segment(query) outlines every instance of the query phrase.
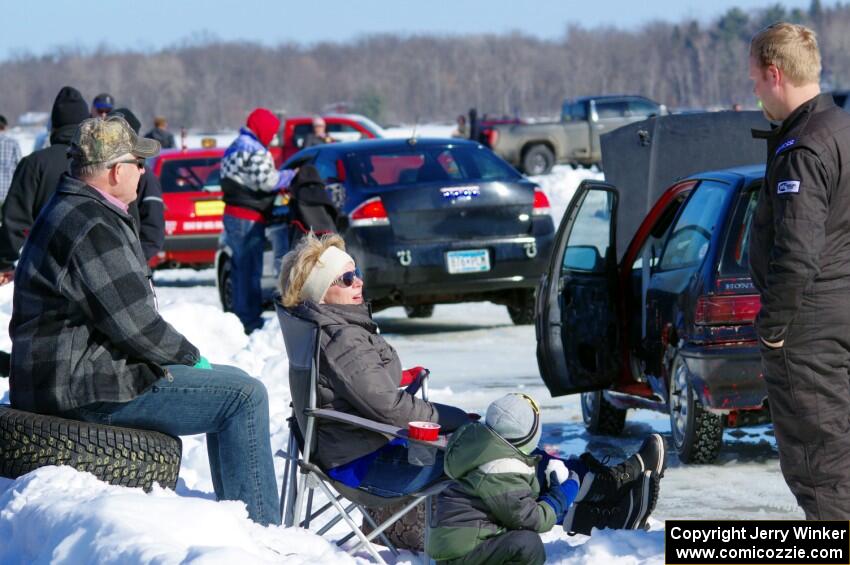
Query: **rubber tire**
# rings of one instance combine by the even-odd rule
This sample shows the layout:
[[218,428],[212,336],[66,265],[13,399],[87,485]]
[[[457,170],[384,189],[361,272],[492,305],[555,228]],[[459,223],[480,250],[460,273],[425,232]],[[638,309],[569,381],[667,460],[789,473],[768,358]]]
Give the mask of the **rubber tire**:
[[518,292],[513,304],[508,304],[507,309],[511,319],[515,325],[526,325],[533,324],[535,319],[535,302],[534,289],[525,289]]
[[433,314],[435,306],[434,304],[417,304],[419,305],[409,306],[405,305],[404,308],[406,314],[408,318],[430,318]]
[[582,416],[586,429],[592,434],[616,436],[621,434],[625,425],[627,410],[617,408],[605,399],[602,391],[581,392],[581,400]]
[[125,428],[84,422],[16,410],[6,406],[0,406],[0,476],[14,479],[38,468],[51,465],[68,465],[80,471],[88,472],[109,484],[150,489],[155,482],[166,488],[175,489],[181,462],[182,444],[180,439],[155,431]]
[[224,312],[233,312],[233,304],[232,295],[233,291],[231,273],[231,261],[229,256],[223,256],[220,265],[218,272],[218,285],[221,304]]
[[[389,540],[399,549],[420,552],[424,550],[425,528],[425,502],[423,501],[384,532]],[[379,525],[404,506],[410,500],[406,500],[401,503],[388,505],[380,508],[369,508],[365,509],[375,521]],[[361,530],[367,535],[373,530],[364,519]],[[436,517],[436,497],[432,497],[432,517]],[[381,538],[376,538],[376,543],[381,544]]]
[[[718,457],[723,441],[723,427],[721,417],[705,410],[693,391],[687,366],[678,353],[671,364],[669,414],[670,415],[672,444],[682,462],[692,464],[705,464],[714,462]],[[676,407],[682,403],[681,395],[686,395],[685,404],[685,416],[676,416],[681,410]],[[686,385],[684,391],[680,391],[680,387],[676,382],[682,383],[684,377]],[[678,418],[682,418],[682,431],[677,424]],[[685,371],[677,381],[677,371]]]
[[[552,151],[546,145],[540,144],[536,144],[527,149],[523,155],[522,160],[522,169],[528,175],[533,176],[547,174],[551,171],[555,163],[555,157]],[[540,162],[544,163],[541,168]]]

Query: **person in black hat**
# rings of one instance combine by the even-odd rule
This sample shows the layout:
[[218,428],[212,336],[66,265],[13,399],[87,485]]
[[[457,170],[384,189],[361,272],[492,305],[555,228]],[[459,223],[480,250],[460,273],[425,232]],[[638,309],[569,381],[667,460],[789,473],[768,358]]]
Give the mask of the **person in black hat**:
[[[162,250],[164,242],[164,205],[161,184],[150,168],[146,168],[139,181],[137,199],[130,205],[129,210],[134,218],[139,229],[139,237],[145,258],[149,261]],[[139,134],[141,124],[137,117],[127,108],[119,108],[112,111],[109,116],[118,115],[124,118],[135,132]]]
[[62,174],[68,171],[69,163],[67,153],[70,143],[79,124],[89,117],[89,108],[79,91],[73,87],[65,86],[59,92],[54,102],[51,114],[52,128],[49,147],[32,153],[21,160],[16,169],[5,201],[2,208],[2,224],[0,228],[0,286],[9,282],[13,279],[14,267],[27,234],[42,208],[53,194]]
[[106,117],[114,108],[114,99],[109,93],[100,93],[93,100],[91,108],[91,117]]

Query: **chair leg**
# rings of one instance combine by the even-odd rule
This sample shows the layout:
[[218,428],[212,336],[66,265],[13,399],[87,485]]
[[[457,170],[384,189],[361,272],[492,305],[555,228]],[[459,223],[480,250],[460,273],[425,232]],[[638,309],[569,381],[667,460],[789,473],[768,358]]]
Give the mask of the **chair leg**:
[[312,516],[312,506],[314,493],[314,489],[309,489],[308,493],[305,517],[304,524],[304,529],[309,529]]
[[[366,537],[366,543],[370,542],[376,537],[380,535],[389,527],[414,508],[426,498],[423,496],[419,496],[405,506],[387,519],[377,528],[371,532]],[[362,540],[361,543],[356,546],[353,551],[358,550],[364,543]]]
[[282,522],[286,527],[290,527],[295,524],[294,509],[297,493],[298,471],[297,459],[298,457],[298,448],[297,441],[294,434],[290,433],[286,455],[287,459],[283,483],[281,489],[281,502]]
[[338,511],[342,514],[343,518],[354,533],[361,541],[354,549],[348,552],[352,553],[361,547],[364,547],[380,565],[386,565],[386,563],[381,557],[370,540],[357,526],[339,502],[333,495],[330,490],[321,479],[318,484],[326,496],[334,505]]
[[425,524],[423,550],[423,563],[426,565],[431,565],[432,561],[427,551],[429,536],[430,538],[430,529],[432,521],[432,496],[428,496],[425,500],[426,507],[425,510]]
[[[333,527],[343,518],[339,513],[315,533],[320,536],[322,536],[326,533]],[[346,512],[349,512],[355,508],[355,506],[353,503],[346,508]],[[322,511],[333,506],[332,502],[324,506]],[[337,542],[337,545],[340,545],[349,539],[350,537],[341,542]],[[341,495],[335,499],[339,501],[343,498]],[[321,512],[317,512],[317,516],[318,514]]]
[[[399,553],[398,549],[395,546],[388,538],[382,530],[379,536],[385,546],[389,548],[391,552],[394,556],[398,557]],[[363,517],[369,524],[373,530],[377,529],[379,527],[373,518],[367,513],[365,508],[358,504],[357,507]]]
[[308,477],[308,473],[302,473],[298,480],[297,494],[295,500],[292,524],[299,523],[301,519],[302,513],[305,503],[305,496],[308,489],[307,481]]

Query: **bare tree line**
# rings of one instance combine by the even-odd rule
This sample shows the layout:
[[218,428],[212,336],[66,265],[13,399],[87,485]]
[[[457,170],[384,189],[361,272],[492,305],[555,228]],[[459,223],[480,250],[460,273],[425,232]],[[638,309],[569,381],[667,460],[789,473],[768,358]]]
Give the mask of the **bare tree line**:
[[45,56],[22,55],[0,63],[0,111],[12,121],[28,110],[48,110],[61,85],[75,85],[89,99],[103,90],[114,95],[119,105],[130,107],[147,125],[157,113],[168,116],[173,127],[218,128],[239,126],[250,109],[261,105],[293,114],[316,112],[341,101],[383,123],[446,120],[475,106],[482,112],[515,115],[556,115],[563,98],[602,93],[641,93],[675,108],[755,103],[747,77],[747,47],[753,32],[777,20],[797,21],[814,27],[819,34],[827,87],[850,86],[850,5],[821,6],[820,0],[813,0],[808,10],[787,10],[780,5],[750,13],[735,7],[710,24],[691,21],[677,23],[655,22],[636,30],[569,26],[561,40],[541,40],[521,33],[459,36],[420,36],[376,35],[345,43],[321,43],[309,48],[291,44],[269,47],[247,42],[224,42],[205,37],[150,53],[101,50],[61,49]]

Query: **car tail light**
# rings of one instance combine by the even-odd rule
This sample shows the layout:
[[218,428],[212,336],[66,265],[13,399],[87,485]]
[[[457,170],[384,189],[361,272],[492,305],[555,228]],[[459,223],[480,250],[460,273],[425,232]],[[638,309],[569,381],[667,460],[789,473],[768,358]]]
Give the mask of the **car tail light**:
[[484,132],[484,136],[487,144],[490,148],[494,148],[498,142],[499,138],[499,134],[498,130],[494,129],[486,129]]
[[533,206],[533,215],[546,215],[550,214],[551,210],[549,199],[541,189],[535,187]]
[[380,197],[374,197],[362,203],[351,212],[350,217],[352,227],[364,227],[389,225],[390,223],[388,216]]
[[695,323],[701,325],[730,325],[751,324],[760,309],[760,297],[756,295],[704,295],[699,297],[696,307],[695,318]]

